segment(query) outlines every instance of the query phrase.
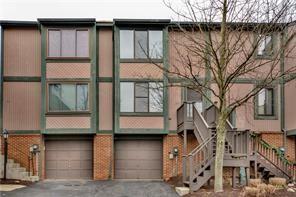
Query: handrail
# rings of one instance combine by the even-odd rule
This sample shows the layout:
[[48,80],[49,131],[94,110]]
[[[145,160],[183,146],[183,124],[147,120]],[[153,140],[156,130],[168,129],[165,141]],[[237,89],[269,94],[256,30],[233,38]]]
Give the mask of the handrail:
[[198,152],[210,142],[211,140],[217,136],[217,134],[214,135],[210,137],[201,144],[191,151],[188,155],[188,156],[192,156],[193,155],[197,152]]
[[255,143],[255,153],[259,154],[265,159],[272,165],[277,169],[290,178],[296,178],[294,177],[296,174],[296,169],[294,169],[294,164],[290,161],[283,155],[281,155],[278,151],[278,149],[274,147],[262,139],[258,139],[257,136],[255,139],[257,143]]
[[[33,157],[28,153],[23,152],[23,151],[16,147],[11,145],[12,144],[8,143],[7,142],[8,146],[12,146],[10,147],[16,150],[16,151],[24,155],[28,158],[27,165],[28,163],[28,171],[30,175],[31,172],[31,160],[33,163]],[[34,175],[34,165],[32,162],[32,167],[33,173]]]

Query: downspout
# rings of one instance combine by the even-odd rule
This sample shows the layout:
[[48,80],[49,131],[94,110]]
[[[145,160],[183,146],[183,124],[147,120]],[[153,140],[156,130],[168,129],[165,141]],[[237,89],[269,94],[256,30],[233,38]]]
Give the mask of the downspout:
[[[280,108],[281,112],[280,116],[281,122],[281,130],[283,133],[283,147],[286,153],[286,138],[285,121],[285,77],[282,76],[280,80],[280,97],[281,103]],[[281,44],[280,61],[280,70],[281,76],[285,71],[285,58],[284,54],[285,50],[283,46],[284,46],[286,31],[286,29],[285,29],[280,33],[281,39]]]
[[[0,129],[2,134],[3,126],[3,55],[4,49],[3,51],[4,45],[4,32],[3,27],[0,23]],[[1,144],[1,139],[0,141],[0,146]]]

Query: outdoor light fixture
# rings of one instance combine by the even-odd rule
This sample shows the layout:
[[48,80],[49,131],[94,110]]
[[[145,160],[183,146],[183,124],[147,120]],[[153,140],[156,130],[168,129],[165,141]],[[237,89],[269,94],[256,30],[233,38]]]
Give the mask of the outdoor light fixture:
[[8,131],[5,129],[4,128],[2,134],[4,139],[7,139],[8,137]]

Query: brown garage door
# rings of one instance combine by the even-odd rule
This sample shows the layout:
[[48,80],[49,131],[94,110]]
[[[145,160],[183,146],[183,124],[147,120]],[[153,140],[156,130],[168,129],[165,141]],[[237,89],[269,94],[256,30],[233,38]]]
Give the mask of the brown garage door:
[[121,141],[116,141],[115,146],[115,178],[118,179],[162,179],[162,142],[158,140],[123,140]]
[[91,141],[83,140],[70,140],[64,141],[46,141],[46,165],[45,163],[46,169],[46,178],[49,179],[92,179],[92,159],[93,149]]

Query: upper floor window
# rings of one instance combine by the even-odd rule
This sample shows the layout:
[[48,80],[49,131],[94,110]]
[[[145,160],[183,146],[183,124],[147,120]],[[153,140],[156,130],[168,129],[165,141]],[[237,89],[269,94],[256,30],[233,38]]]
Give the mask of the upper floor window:
[[158,30],[120,30],[120,58],[123,59],[149,59],[147,58],[156,59],[161,59],[163,56],[163,35],[162,31]]
[[259,35],[258,39],[259,39],[257,52],[257,56],[270,56],[272,55],[273,47],[273,36],[269,34],[267,35]]
[[89,109],[88,83],[84,83],[70,84],[52,83],[54,84],[49,84],[49,102],[48,111],[51,112],[59,112],[88,111]]
[[257,115],[260,116],[271,116],[275,115],[275,113],[274,106],[275,108],[274,101],[274,89],[272,88],[265,88],[261,90],[260,91],[257,96]]
[[86,29],[49,29],[48,32],[48,57],[89,57],[89,31]]
[[121,112],[162,112],[163,110],[163,84],[159,82],[121,82],[120,85],[120,106]]
[[194,102],[194,104],[196,108],[199,112],[202,112],[203,110],[203,106],[202,95],[198,92],[192,89],[188,88],[186,88],[186,101],[189,102]]

